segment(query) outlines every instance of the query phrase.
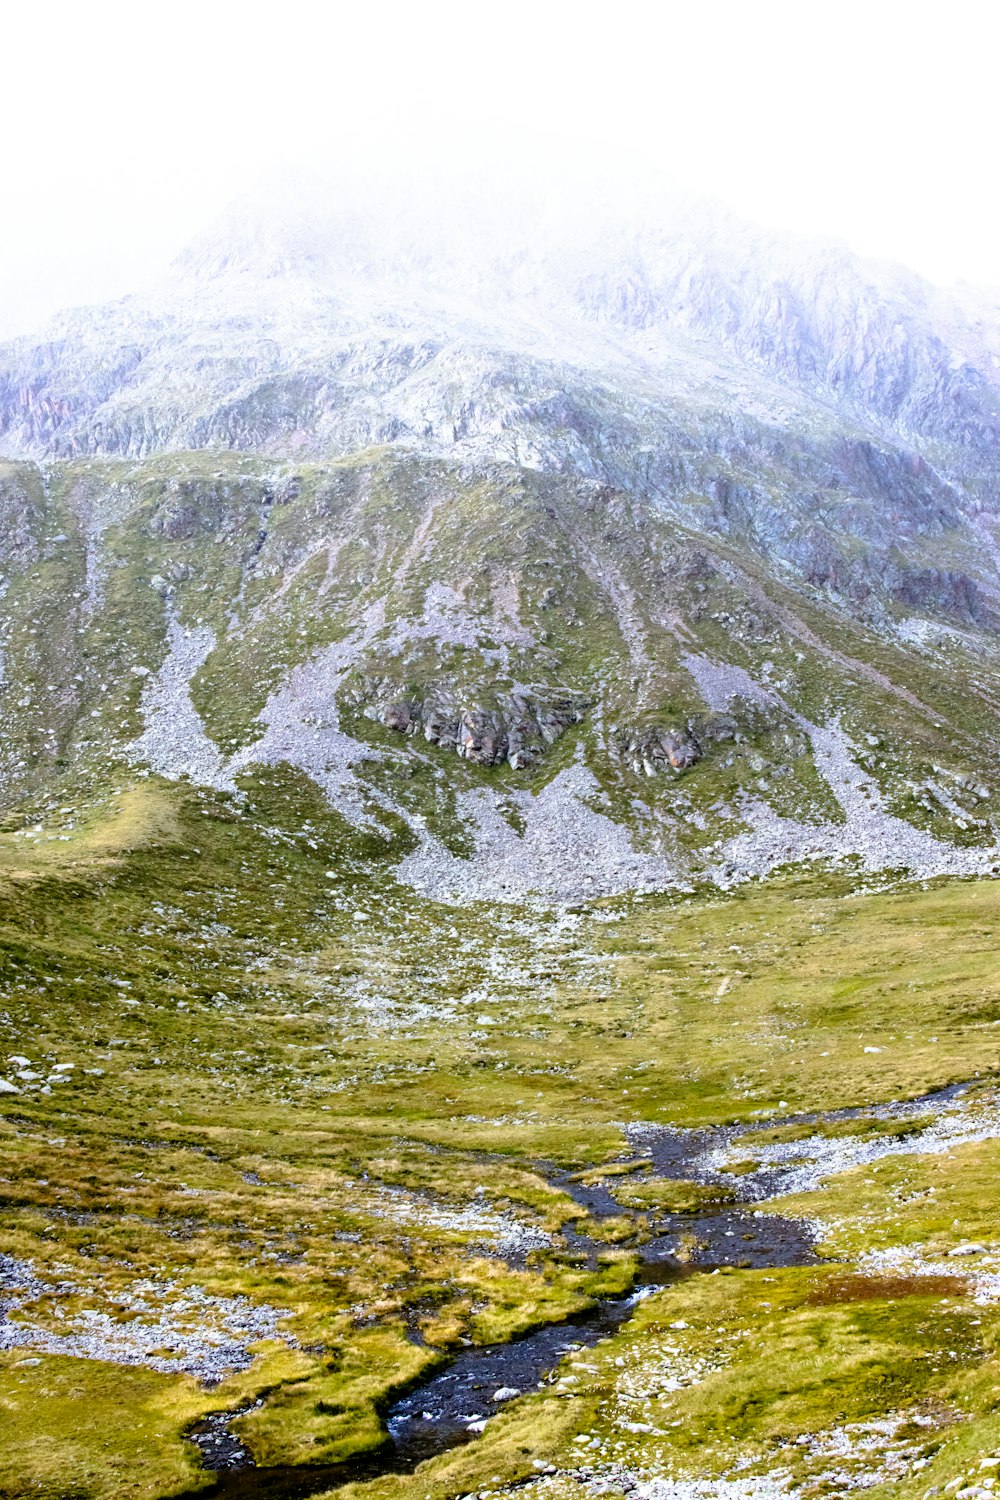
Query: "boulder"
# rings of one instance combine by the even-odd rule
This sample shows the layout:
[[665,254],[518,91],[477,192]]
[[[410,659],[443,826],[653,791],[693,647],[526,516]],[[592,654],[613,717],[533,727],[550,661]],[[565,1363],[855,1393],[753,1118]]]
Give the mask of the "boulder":
[[508,736],[501,718],[484,711],[473,710],[463,713],[459,727],[458,750],[460,755],[471,762],[488,766],[494,765],[506,758],[508,746]]
[[701,747],[690,729],[666,729],[652,727],[630,733],[625,744],[625,760],[636,773],[652,777],[671,769],[676,771],[688,769],[702,758]]
[[381,714],[381,721],[386,728],[405,733],[411,729],[413,718],[413,705],[404,701],[394,701],[384,707]]

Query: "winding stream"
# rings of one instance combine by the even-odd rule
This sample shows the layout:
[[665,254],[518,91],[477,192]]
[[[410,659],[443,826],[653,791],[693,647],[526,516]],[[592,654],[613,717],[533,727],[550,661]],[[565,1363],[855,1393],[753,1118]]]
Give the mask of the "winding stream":
[[[686,1214],[625,1208],[613,1195],[613,1178],[587,1184],[548,1164],[537,1164],[550,1184],[568,1193],[593,1220],[633,1215],[641,1242],[629,1246],[640,1259],[633,1293],[603,1300],[590,1311],[562,1324],[548,1325],[506,1343],[465,1349],[398,1399],[386,1411],[386,1441],[379,1450],[337,1466],[257,1467],[228,1425],[250,1407],[210,1416],[188,1434],[201,1452],[204,1468],[217,1474],[215,1486],[192,1491],[183,1500],[300,1500],[351,1481],[410,1471],[425,1460],[475,1438],[504,1403],[548,1383],[564,1356],[606,1338],[631,1317],[637,1303],[659,1286],[725,1266],[760,1268],[802,1265],[818,1262],[808,1227],[799,1221],[754,1211],[752,1205],[780,1196],[793,1168],[776,1162],[741,1178],[726,1175],[708,1165],[710,1154],[775,1124],[802,1127],[854,1120],[913,1120],[954,1104],[966,1085],[954,1085],[908,1103],[856,1108],[695,1130],[637,1126],[628,1131],[636,1163],[652,1163],[645,1177],[723,1184],[738,1191],[740,1201]],[[566,1228],[564,1235],[568,1250],[593,1264],[607,1244]]]

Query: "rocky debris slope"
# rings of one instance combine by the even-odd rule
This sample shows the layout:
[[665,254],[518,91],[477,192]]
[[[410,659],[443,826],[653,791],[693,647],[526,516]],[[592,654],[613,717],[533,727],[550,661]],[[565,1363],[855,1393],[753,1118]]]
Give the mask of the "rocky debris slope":
[[316,784],[349,826],[377,837],[411,884],[452,898],[576,900],[627,890],[679,888],[704,879],[725,886],[801,860],[854,860],[865,872],[988,873],[997,861],[992,747],[1000,730],[997,641],[981,619],[959,629],[909,612],[886,633],[827,594],[789,581],[729,543],[710,546],[660,508],[600,484],[499,465],[486,473],[391,451],[326,465],[217,454],[124,463],[13,465],[1,473],[10,505],[22,498],[0,601],[0,798],[11,811],[32,796],[73,806],[80,777],[118,777],[123,766],[215,787],[239,800],[255,765],[286,765]]
[[520,902],[537,896],[549,903],[575,902],[634,890],[660,890],[682,885],[678,864],[636,849],[628,830],[591,804],[602,799],[598,782],[582,764],[561,772],[537,794],[513,793],[513,805],[524,826],[518,831],[485,791],[465,793],[460,799],[460,811],[469,824],[475,846],[472,858],[456,858],[440,840],[425,835],[420,848],[405,858],[397,869],[397,877],[425,896],[457,903],[473,900]]
[[208,736],[191,699],[189,683],[216,646],[215,633],[206,625],[185,631],[175,616],[168,614],[167,639],[170,650],[156,674],[151,676],[146,668],[134,669],[143,679],[141,709],[145,729],[126,748],[134,759],[170,779],[186,776],[199,783],[235,792],[235,784],[227,772],[219,749]]

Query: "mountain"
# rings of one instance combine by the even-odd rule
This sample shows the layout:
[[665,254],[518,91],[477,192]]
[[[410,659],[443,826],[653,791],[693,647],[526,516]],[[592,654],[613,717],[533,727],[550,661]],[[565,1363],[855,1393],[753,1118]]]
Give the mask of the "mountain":
[[548,196],[458,183],[445,195],[289,178],[225,213],[145,295],[65,314],[0,354],[0,1500],[339,1494],[350,1500],[573,1499],[624,1492],[646,1500],[809,1500],[858,1488],[903,1500],[952,1491],[986,1500],[1000,1453],[997,1417],[1000,1000],[995,953],[1000,865],[1000,303],[986,289],[942,289],[844,248],[761,231],[712,203],[580,186],[555,162]]
[[[465,217],[346,201],[316,206],[300,188],[267,210],[244,203],[186,252],[153,295],[58,318],[42,341],[20,340],[0,351],[0,432],[6,456],[4,794],[8,801],[118,761],[232,788],[253,760],[287,759],[315,777],[350,821],[406,825],[421,844],[404,867],[435,891],[480,884],[485,863],[501,890],[578,896],[566,867],[582,837],[605,851],[589,876],[595,892],[739,880],[801,857],[856,856],[868,870],[896,861],[925,873],[992,869],[996,695],[982,667],[995,660],[998,584],[994,487],[1000,392],[996,324],[900,269],[861,263],[844,249],[762,234],[710,205],[673,202],[656,217],[565,223],[542,206],[515,224],[499,205]],[[457,828],[483,858],[455,865],[447,840]],[[413,773],[433,767],[445,780],[419,792]]]

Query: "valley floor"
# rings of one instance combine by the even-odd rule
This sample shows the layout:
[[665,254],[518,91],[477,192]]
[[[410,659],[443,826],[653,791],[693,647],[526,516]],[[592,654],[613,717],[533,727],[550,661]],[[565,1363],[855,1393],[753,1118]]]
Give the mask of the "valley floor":
[[[3,983],[0,1195],[0,1495],[7,1500],[165,1500],[168,1496],[334,1493],[351,1500],[635,1493],[653,1500],[769,1500],[776,1496],[988,1494],[1000,1472],[1000,1237],[995,1216],[1000,1147],[1000,973],[995,962],[1000,883],[961,879],[883,888],[850,868],[684,896],[621,897],[568,908],[436,904],[390,878],[384,843],[344,824],[300,773],[262,766],[245,780],[239,816],[229,794],[139,778],[10,820],[0,831],[0,975]],[[532,1338],[470,1382],[448,1418],[465,1441],[399,1473],[388,1434],[440,1425],[449,1371],[477,1370],[477,1352],[544,1328],[550,1341],[531,1364]],[[399,1399],[419,1381],[431,1415]],[[285,1471],[285,1490],[267,1489],[265,1468]]]

